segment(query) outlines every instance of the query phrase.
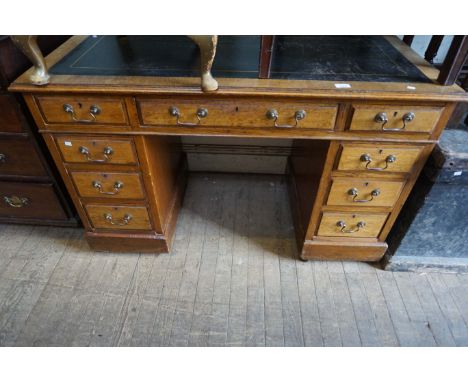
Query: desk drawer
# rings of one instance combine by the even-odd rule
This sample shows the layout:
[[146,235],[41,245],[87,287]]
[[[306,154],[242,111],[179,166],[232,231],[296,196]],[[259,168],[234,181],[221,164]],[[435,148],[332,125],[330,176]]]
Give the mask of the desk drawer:
[[327,205],[334,206],[358,206],[392,207],[398,199],[405,182],[397,181],[389,181],[377,179],[375,180],[361,180],[350,178],[334,178],[327,202]]
[[140,175],[136,173],[96,172],[88,172],[74,171],[70,173],[78,193],[82,197],[100,197],[112,199],[120,199],[124,198],[131,199],[145,199],[143,184]]
[[60,136],[56,138],[57,144],[65,162],[74,163],[116,164],[132,165],[137,164],[137,157],[132,138],[125,139],[93,138],[85,138],[74,136]]
[[36,100],[41,111],[45,123],[50,124],[72,124],[99,125],[103,124],[120,125],[128,125],[127,113],[124,100],[120,98],[115,98],[76,96],[37,96]]
[[47,176],[47,172],[43,166],[34,146],[28,139],[2,139],[0,142],[0,175],[38,176]]
[[342,150],[337,168],[338,170],[349,171],[384,172],[394,172],[407,173],[411,172],[422,150],[423,147],[409,146],[386,145],[377,143],[375,144],[344,144]]
[[124,206],[102,205],[87,204],[85,207],[92,226],[97,229],[128,230],[150,230],[152,229],[147,208],[142,206]]
[[401,106],[373,105],[353,105],[353,115],[349,129],[352,131],[371,131],[390,132],[413,133],[429,133],[433,130],[441,115],[443,108],[439,107]]
[[318,236],[345,237],[349,237],[374,238],[378,236],[387,218],[388,214],[378,213],[374,214],[366,213],[355,213],[325,212],[322,217],[318,232]]
[[195,124],[195,126],[224,127],[242,127],[275,128],[275,115],[277,115],[276,128],[282,128],[293,127],[311,129],[333,130],[337,112],[337,105],[316,104],[308,102],[286,101],[259,101],[237,100],[228,101],[216,100],[194,100],[173,98],[175,99],[141,99],[137,101],[141,124],[148,126],[189,126]]
[[51,184],[22,183],[10,182],[0,182],[0,217],[28,218],[33,218],[56,220],[61,220],[68,219]]

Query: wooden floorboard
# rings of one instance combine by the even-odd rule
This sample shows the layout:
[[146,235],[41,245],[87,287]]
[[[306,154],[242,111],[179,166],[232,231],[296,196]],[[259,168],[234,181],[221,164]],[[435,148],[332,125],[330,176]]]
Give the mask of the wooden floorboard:
[[0,224],[0,346],[468,346],[468,275],[433,273],[427,274],[386,272],[370,264],[353,262],[299,261],[297,254],[285,180],[280,176],[209,174],[191,174],[177,226],[172,254],[104,253],[92,252],[83,238],[82,229]]

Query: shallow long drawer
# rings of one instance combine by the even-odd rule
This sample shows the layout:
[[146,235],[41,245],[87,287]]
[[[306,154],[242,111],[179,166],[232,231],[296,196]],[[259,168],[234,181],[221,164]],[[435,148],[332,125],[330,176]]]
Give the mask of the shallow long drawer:
[[0,217],[35,218],[57,220],[62,220],[67,218],[63,209],[55,192],[52,184],[21,183],[17,182],[0,182]]
[[58,136],[56,139],[57,145],[62,155],[64,161],[70,163],[83,163],[106,164],[119,164],[132,165],[137,164],[137,156],[132,138],[100,138],[77,136]]
[[141,125],[148,126],[174,126],[245,127],[270,128],[296,128],[334,130],[338,106],[334,104],[321,104],[308,102],[288,101],[262,101],[241,99],[225,101],[221,100],[187,99],[180,99],[176,98],[168,99],[138,99],[137,104]]

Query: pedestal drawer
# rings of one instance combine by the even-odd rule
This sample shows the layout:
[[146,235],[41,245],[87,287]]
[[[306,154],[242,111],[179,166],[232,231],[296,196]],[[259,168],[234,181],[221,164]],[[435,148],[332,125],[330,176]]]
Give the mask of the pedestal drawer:
[[92,226],[97,229],[126,230],[151,230],[152,228],[147,208],[142,206],[124,206],[106,205],[88,204],[85,207]]
[[84,96],[39,96],[35,98],[43,117],[45,123],[50,124],[73,124],[100,125],[104,124],[119,125],[128,125],[128,119],[125,104],[123,99],[119,98],[92,97]]
[[367,180],[361,180],[350,178],[336,178],[333,179],[327,203],[327,205],[334,206],[358,206],[392,207],[398,199],[405,182],[397,181],[390,181],[377,179]]
[[47,172],[43,166],[34,146],[28,139],[2,139],[0,142],[0,175],[40,176],[47,176]]
[[144,199],[145,195],[142,181],[140,175],[136,173],[99,172],[90,172],[74,171],[70,173],[78,193],[82,197],[102,197],[112,199],[120,199],[124,198],[131,199]]
[[132,165],[137,164],[137,157],[132,138],[125,139],[84,137],[72,136],[60,136],[56,138],[57,144],[65,162],[74,163],[120,164],[125,164]]
[[40,184],[9,182],[0,182],[0,217],[35,218],[57,220],[68,219],[51,184]]
[[422,150],[422,147],[414,146],[405,146],[389,145],[376,143],[374,144],[343,144],[342,150],[337,168],[338,170],[351,171],[359,171],[374,172],[378,171],[387,172],[396,172],[407,173],[411,172]]
[[377,213],[373,214],[369,213],[352,213],[330,212],[324,212],[321,221],[318,232],[318,236],[345,237],[357,237],[366,238],[364,237],[374,238],[378,236],[387,218],[388,214],[384,213]]

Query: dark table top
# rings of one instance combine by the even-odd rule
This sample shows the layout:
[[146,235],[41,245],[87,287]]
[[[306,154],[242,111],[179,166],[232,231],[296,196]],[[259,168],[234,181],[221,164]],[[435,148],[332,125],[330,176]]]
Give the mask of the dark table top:
[[[272,58],[271,79],[392,82],[407,82],[432,83],[429,79],[422,73],[383,37],[379,36],[277,36]],[[199,52],[195,44],[187,36],[91,36],[84,41],[49,70],[53,74],[80,75],[127,76],[199,77]],[[213,70],[214,77],[245,78],[258,78],[259,68],[260,36],[219,36],[218,47]]]

